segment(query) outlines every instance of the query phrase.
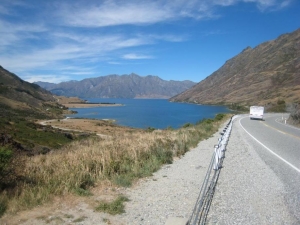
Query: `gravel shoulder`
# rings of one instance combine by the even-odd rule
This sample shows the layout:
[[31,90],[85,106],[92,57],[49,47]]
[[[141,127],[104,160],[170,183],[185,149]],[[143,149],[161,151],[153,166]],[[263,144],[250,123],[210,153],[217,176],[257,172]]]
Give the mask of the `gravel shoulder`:
[[154,176],[142,181],[134,188],[125,193],[131,200],[126,207],[126,213],[119,216],[120,221],[124,221],[124,224],[141,225],[164,225],[166,221],[169,217],[180,217],[188,219],[191,215],[207,171],[214,149],[214,145],[217,143],[220,136],[219,132],[210,138],[200,142],[196,148],[188,152],[180,159],[169,165],[165,166],[160,170],[152,175]]

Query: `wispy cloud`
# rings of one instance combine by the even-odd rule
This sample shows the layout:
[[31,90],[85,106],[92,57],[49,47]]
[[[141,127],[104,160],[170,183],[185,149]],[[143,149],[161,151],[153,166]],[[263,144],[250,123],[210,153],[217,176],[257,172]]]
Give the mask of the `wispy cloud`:
[[58,83],[71,80],[73,78],[70,76],[65,76],[53,74],[41,74],[35,75],[29,74],[25,74],[24,76],[23,74],[24,80],[25,80],[32,83],[33,82],[37,82],[39,81],[53,83]]
[[69,26],[88,27],[100,27],[109,26],[135,24],[133,25],[144,24],[152,24],[157,22],[164,21],[170,19],[174,17],[174,12],[167,9],[157,2],[147,1],[105,1],[101,4],[89,4],[84,7],[79,4],[70,6],[65,4],[61,5],[60,9],[57,14],[58,17],[61,18],[64,24]]
[[[97,68],[80,71],[80,66],[75,66],[69,70],[65,68],[80,64],[85,67],[91,68],[92,63],[120,64],[127,60],[143,60],[157,58],[154,54],[149,56],[149,51],[144,47],[174,42],[184,42],[191,38],[188,34],[168,31],[162,31],[158,32],[151,28],[157,24],[174,24],[183,19],[202,20],[200,19],[216,18],[215,10],[219,7],[229,7],[238,3],[255,4],[260,11],[277,10],[288,6],[293,0],[167,0],[112,0],[94,1],[76,0],[66,3],[66,1],[41,1],[36,5],[31,4],[30,1],[20,0],[13,1],[9,0],[2,0],[0,7],[0,64],[15,72],[20,72],[30,80],[42,79],[43,75],[46,80],[62,80],[73,75],[82,75],[97,74]],[[27,74],[35,69],[46,70],[51,68],[51,73],[39,73],[35,78]]]
[[123,57],[121,58],[126,59],[131,59],[129,60],[136,59],[149,59],[153,58],[153,56],[147,55],[138,54],[134,53],[131,53],[123,55]]
[[249,3],[254,3],[262,11],[269,9],[272,10],[275,8],[279,9],[288,6],[292,0],[201,0],[203,1],[195,0],[184,1],[182,0],[175,0],[171,1],[167,0],[151,0],[141,1],[133,0],[129,1],[115,0],[111,0],[107,1],[93,2],[92,3],[84,1],[83,5],[79,3],[73,5],[62,3],[58,9],[56,15],[64,25],[78,27],[100,27],[126,25],[146,25],[158,23],[162,23],[168,21],[176,21],[182,18],[188,18],[201,19],[215,17],[214,11],[215,7],[226,7],[234,5],[240,2]]
[[280,10],[290,5],[293,0],[242,0],[243,2],[248,3],[252,3],[256,4],[257,8],[261,11],[263,12],[266,11],[275,11]]

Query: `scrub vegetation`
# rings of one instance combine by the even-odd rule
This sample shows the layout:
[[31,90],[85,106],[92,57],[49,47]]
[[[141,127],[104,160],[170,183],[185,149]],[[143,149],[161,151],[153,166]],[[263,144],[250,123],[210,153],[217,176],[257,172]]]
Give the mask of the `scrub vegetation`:
[[[91,136],[88,138],[74,141],[54,151],[44,154],[29,156],[12,157],[12,153],[9,146],[1,147],[0,152],[0,161],[1,177],[0,213],[13,213],[18,211],[32,208],[47,202],[55,196],[61,196],[67,194],[77,195],[82,197],[93,195],[91,188],[100,185],[109,184],[115,186],[130,186],[138,179],[143,177],[150,176],[164,164],[169,164],[173,162],[173,158],[182,156],[193,147],[195,147],[201,140],[206,139],[216,132],[221,123],[229,117],[229,115],[218,114],[214,119],[204,119],[195,124],[188,124],[179,129],[169,129],[161,130],[151,129],[143,130],[119,132],[115,135],[104,137]],[[106,210],[112,206],[105,204],[100,204],[97,210]],[[122,206],[123,198],[121,200],[114,204]]]

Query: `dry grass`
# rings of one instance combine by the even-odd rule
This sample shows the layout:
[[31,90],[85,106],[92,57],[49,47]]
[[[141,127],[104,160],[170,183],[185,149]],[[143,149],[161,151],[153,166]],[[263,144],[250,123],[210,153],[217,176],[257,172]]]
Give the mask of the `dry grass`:
[[213,120],[205,120],[196,125],[190,125],[177,130],[155,130],[151,132],[142,131],[136,132],[119,132],[107,139],[96,137],[71,143],[62,149],[51,153],[47,155],[40,155],[25,159],[26,160],[22,175],[23,179],[14,190],[13,192],[3,192],[1,196],[8,200],[7,207],[7,211],[11,213],[37,206],[47,202],[55,196],[70,194],[85,196],[91,194],[90,187],[111,183],[121,186],[129,186],[136,180],[142,177],[149,176],[155,171],[159,169],[163,164],[172,163],[173,157],[177,157],[182,155],[192,147],[195,147],[199,141],[207,138],[217,131],[218,127],[226,118],[220,118]]
[[65,129],[74,130],[78,130],[86,132],[95,133],[104,135],[109,136],[118,136],[128,132],[136,132],[143,133],[143,129],[135,129],[128,127],[119,126],[115,124],[112,120],[108,120],[78,119],[71,118],[67,119],[57,120],[44,121],[40,121],[37,123],[41,123],[61,128]]

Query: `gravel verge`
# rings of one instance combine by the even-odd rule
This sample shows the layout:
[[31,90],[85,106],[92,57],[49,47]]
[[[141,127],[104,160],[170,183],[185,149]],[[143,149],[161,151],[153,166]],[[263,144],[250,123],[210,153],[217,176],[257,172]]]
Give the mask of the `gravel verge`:
[[[126,213],[119,216],[119,220],[125,224],[140,225],[164,225],[169,217],[180,217],[188,219],[191,215],[194,207],[207,171],[214,149],[214,145],[218,143],[218,139],[220,136],[219,131],[210,138],[200,142],[196,148],[188,152],[178,160],[169,165],[166,165],[151,177],[142,181],[134,188],[125,193],[131,201],[126,204]],[[224,129],[224,125],[220,130]]]

